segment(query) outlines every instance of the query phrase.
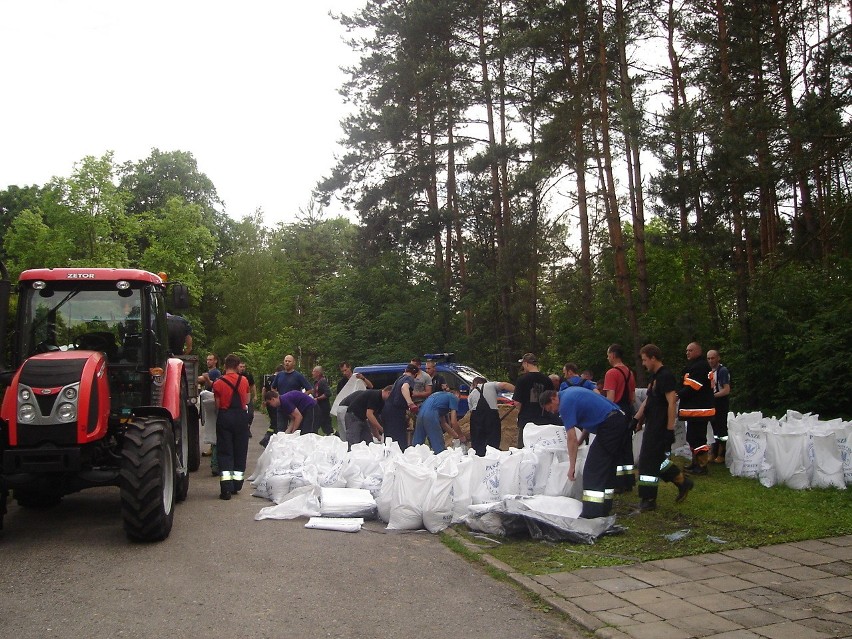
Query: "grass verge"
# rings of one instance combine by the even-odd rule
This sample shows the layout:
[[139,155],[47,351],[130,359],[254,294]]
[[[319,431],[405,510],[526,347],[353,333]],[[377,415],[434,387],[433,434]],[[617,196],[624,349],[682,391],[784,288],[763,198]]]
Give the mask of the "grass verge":
[[[638,502],[637,493],[615,496],[614,509],[618,523],[628,529],[623,535],[601,537],[593,546],[537,541],[526,538],[496,538],[501,544],[495,545],[474,536],[462,525],[456,531],[475,544],[482,544],[490,555],[524,574],[543,574],[593,567],[621,565],[653,560],[841,535],[852,534],[852,495],[848,491],[832,489],[795,490],[781,486],[766,489],[756,480],[731,476],[724,466],[713,465],[709,476],[694,478],[696,485],[684,503],[675,504],[676,488],[670,484],[661,484],[657,510],[637,516],[630,515]],[[681,541],[670,542],[664,536],[688,529],[689,533]]]

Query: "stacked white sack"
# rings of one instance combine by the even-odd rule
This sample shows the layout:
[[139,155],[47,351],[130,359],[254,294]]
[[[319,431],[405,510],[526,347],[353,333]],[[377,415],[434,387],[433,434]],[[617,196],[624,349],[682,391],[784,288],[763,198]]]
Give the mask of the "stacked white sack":
[[249,479],[255,488],[254,495],[275,501],[281,508],[264,508],[256,518],[291,516],[303,505],[307,516],[320,515],[322,496],[311,488],[354,488],[366,490],[375,498],[379,518],[388,523],[388,529],[426,529],[435,533],[467,517],[469,505],[498,502],[510,495],[532,496],[540,495],[580,497],[582,491],[581,476],[588,446],[581,446],[578,453],[576,481],[568,481],[566,430],[560,426],[538,426],[531,424],[525,428],[525,448],[506,451],[488,448],[484,457],[478,457],[471,451],[448,449],[436,455],[425,445],[410,447],[403,453],[395,442],[388,440],[383,444],[357,444],[347,453],[345,444],[336,438],[313,435],[280,434],[274,435],[258,460],[255,471]]
[[820,421],[818,415],[802,414],[795,411],[788,411],[781,419],[765,417],[759,412],[736,415],[731,413],[728,420],[729,436],[725,461],[733,475],[759,479],[764,486],[784,485],[797,489],[816,487],[832,487],[843,489],[852,482],[852,457],[849,446],[852,423],[840,420]]

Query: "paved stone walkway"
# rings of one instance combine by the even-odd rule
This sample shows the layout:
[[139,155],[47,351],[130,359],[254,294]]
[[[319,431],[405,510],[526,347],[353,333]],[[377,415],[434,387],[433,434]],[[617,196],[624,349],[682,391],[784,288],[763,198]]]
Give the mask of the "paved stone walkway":
[[852,535],[841,537],[743,549],[608,568],[594,568],[532,577],[514,572],[511,567],[485,554],[484,560],[509,575],[515,582],[535,593],[600,639],[685,639],[701,637],[716,639],[797,639],[852,638]]

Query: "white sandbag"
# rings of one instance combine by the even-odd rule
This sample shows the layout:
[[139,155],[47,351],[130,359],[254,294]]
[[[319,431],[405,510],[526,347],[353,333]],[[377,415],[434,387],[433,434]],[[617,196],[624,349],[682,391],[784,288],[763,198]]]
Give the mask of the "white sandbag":
[[378,494],[374,494],[377,504],[378,514],[380,519],[385,522],[389,522],[392,503],[393,503],[393,493],[396,477],[397,461],[391,461],[385,468],[381,485]]
[[364,522],[363,518],[341,518],[319,517],[311,517],[305,525],[305,528],[337,531],[346,532],[359,532]]
[[574,481],[568,480],[567,487],[567,497],[578,500],[582,499],[583,485],[583,477],[586,459],[589,451],[590,446],[582,446],[578,449],[575,470],[575,477]]
[[543,451],[540,456],[537,452],[530,449],[525,448],[514,453],[521,457],[518,470],[518,494],[524,496],[530,496],[538,494],[543,494],[544,488],[543,480],[541,484],[536,483],[541,480],[538,472],[539,466],[546,460],[552,459],[553,453]]
[[441,470],[437,471],[424,501],[422,513],[423,524],[430,533],[437,533],[446,528],[452,523],[453,515],[453,509],[452,490],[455,478],[458,474],[458,470],[453,460],[449,460],[448,464],[442,465]]
[[852,485],[852,422],[844,422],[834,430],[837,446],[840,452],[843,462],[844,478],[846,485]]
[[740,476],[750,478],[758,478],[766,450],[767,424],[774,421],[770,418],[764,418],[759,421],[734,430],[729,429],[729,437],[727,451],[734,455],[734,460],[730,467],[730,471],[733,476]]
[[471,472],[471,504],[477,504],[500,501],[499,470],[502,455],[507,453],[500,451],[492,455],[487,449],[485,457],[470,457],[473,468]]
[[336,417],[339,437],[342,442],[346,443],[345,413],[349,407],[341,406],[341,402],[347,397],[357,390],[366,390],[366,383],[352,374],[346,383],[337,394],[332,404],[331,413]]
[[271,474],[266,481],[266,486],[267,498],[277,504],[284,502],[291,491],[291,486],[293,478],[293,473],[285,473],[283,474]]
[[320,489],[312,486],[306,486],[290,492],[282,503],[261,509],[255,516],[255,520],[270,519],[293,519],[302,516],[320,516]]
[[580,517],[583,506],[582,501],[575,499],[562,497],[541,495],[520,500],[528,509],[545,514],[572,518],[576,519]]
[[377,506],[375,500],[368,490],[352,488],[325,488],[321,489],[320,502],[320,512],[322,516],[335,517],[357,517],[371,519],[377,516]]
[[811,487],[818,488],[825,488],[832,487],[840,489],[846,489],[843,457],[837,442],[835,430],[826,430],[820,433],[810,432],[808,451],[809,455],[809,479]]
[[675,424],[674,435],[674,442],[670,449],[673,455],[690,458],[692,454],[692,450],[687,441],[686,432],[687,430],[685,421],[677,420]]
[[530,423],[524,426],[523,433],[523,437],[524,447],[539,451],[567,452],[567,433],[564,426],[554,425],[539,425]]
[[508,495],[517,495],[520,493],[519,476],[520,465],[522,460],[519,449],[510,449],[510,451],[502,456],[497,470],[498,474],[498,496],[502,498]]
[[423,528],[423,506],[435,477],[435,473],[422,466],[403,462],[399,462],[396,467],[391,497],[390,513],[387,528],[391,530],[415,530]]
[[205,390],[200,392],[199,397],[201,409],[202,435],[204,444],[216,444],[216,432],[217,410],[215,404],[214,392]]
[[766,451],[759,475],[759,479],[762,485],[769,487],[778,484],[785,485],[795,489],[803,489],[809,487],[808,464],[807,454],[808,434],[804,431],[784,432],[777,430],[768,432],[766,438]]
[[568,479],[568,473],[570,464],[567,460],[566,462],[554,462],[549,467],[549,471],[544,493],[544,495],[551,496],[568,496],[573,483]]
[[452,504],[452,523],[459,523],[467,513],[468,508],[472,503],[472,489],[471,480],[475,463],[469,454],[457,462],[456,467],[457,473],[454,478],[451,492]]
[[353,374],[348,380],[341,390],[338,392],[332,405],[332,411],[334,412],[340,405],[341,401],[354,392],[360,390],[366,390],[366,385],[364,381],[358,378]]

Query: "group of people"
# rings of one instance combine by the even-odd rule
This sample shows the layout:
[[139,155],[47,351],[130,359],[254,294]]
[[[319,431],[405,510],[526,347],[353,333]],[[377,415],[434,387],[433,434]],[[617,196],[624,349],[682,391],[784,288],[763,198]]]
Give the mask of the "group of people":
[[[730,375],[714,349],[704,356],[700,344],[692,341],[686,348],[687,363],[679,383],[664,363],[660,348],[650,343],[640,349],[641,363],[650,375],[647,396],[634,414],[636,377],[624,361],[624,350],[616,343],[606,350],[610,367],[600,384],[579,374],[577,365],[566,363],[561,376],[542,373],[534,353],[526,353],[519,361],[522,371],[514,384],[475,378],[469,391],[470,443],[477,455],[484,456],[488,446],[500,448],[502,428],[498,405],[500,396],[509,393],[518,412],[518,448],[523,448],[523,428],[530,423],[563,425],[568,431],[569,479],[575,479],[578,448],[595,433],[586,457],[583,475],[583,517],[601,517],[611,513],[614,494],[633,490],[638,470],[639,513],[655,510],[660,480],[677,485],[676,503],[684,500],[695,485],[690,476],[707,475],[709,462],[725,462]],[[414,426],[410,445],[428,443],[436,454],[445,449],[445,433],[462,442],[467,441],[458,421],[459,390],[448,387],[430,360],[422,371],[420,359],[414,357],[394,384],[376,390],[366,377],[354,373],[349,361],[339,363],[338,394],[354,374],[367,388],[349,393],[340,403],[346,410],[338,433],[350,446],[385,436],[397,442],[403,450],[408,446],[410,419]],[[254,400],[254,381],[237,355],[226,356],[224,374],[218,370],[218,358],[213,353],[207,356],[208,371],[198,378],[214,394],[218,414],[213,458],[220,480],[222,500],[240,491],[243,483]],[[312,369],[312,384],[295,367],[295,358],[288,354],[274,374],[264,376],[263,398],[271,419],[261,446],[276,432],[334,434],[331,419],[331,387],[320,365]],[[692,462],[682,470],[669,458],[677,418],[686,422],[686,438],[692,452]],[[634,464],[632,434],[645,429],[638,464]],[[712,446],[707,443],[707,424],[712,424],[714,439]]]
[[[368,379],[358,373],[354,376],[363,381],[366,388],[349,393],[339,404],[345,408],[343,424],[339,424],[340,435],[350,446],[384,436],[397,442],[403,450],[408,446],[409,419],[413,416],[414,426],[411,444],[415,445],[427,442],[436,453],[445,449],[444,432],[448,432],[456,439],[466,441],[458,423],[459,389],[451,389],[437,372],[433,361],[427,361],[426,370],[422,370],[422,361],[418,358],[412,358],[404,372],[393,384],[376,390]],[[339,366],[342,377],[338,386],[338,394],[353,375],[351,364],[342,361]]]
[[[711,349],[704,358],[700,344],[692,341],[686,348],[687,363],[679,383],[669,368],[664,365],[661,349],[652,343],[639,349],[642,365],[650,375],[646,397],[634,415],[635,378],[624,362],[624,351],[617,343],[610,346],[606,354],[611,367],[600,385],[585,384],[579,376],[568,376],[577,369],[566,364],[565,378],[557,391],[552,388],[558,385],[538,370],[536,357],[529,352],[520,361],[525,373],[516,382],[514,399],[519,405],[519,447],[522,443],[524,425],[557,417],[568,431],[569,479],[575,479],[577,453],[580,445],[592,433],[596,434],[586,456],[583,477],[583,517],[602,517],[611,512],[614,493],[631,491],[635,482],[632,435],[645,428],[638,463],[638,513],[655,510],[660,480],[674,483],[678,490],[675,502],[682,502],[695,485],[690,475],[707,475],[709,462],[723,463],[728,435],[727,424],[730,378],[728,370],[721,365],[718,352]],[[669,458],[678,418],[686,422],[686,436],[692,455],[691,463],[682,470]],[[707,424],[712,424],[714,439],[712,446],[707,441]],[[542,412],[536,414],[536,400]]]

